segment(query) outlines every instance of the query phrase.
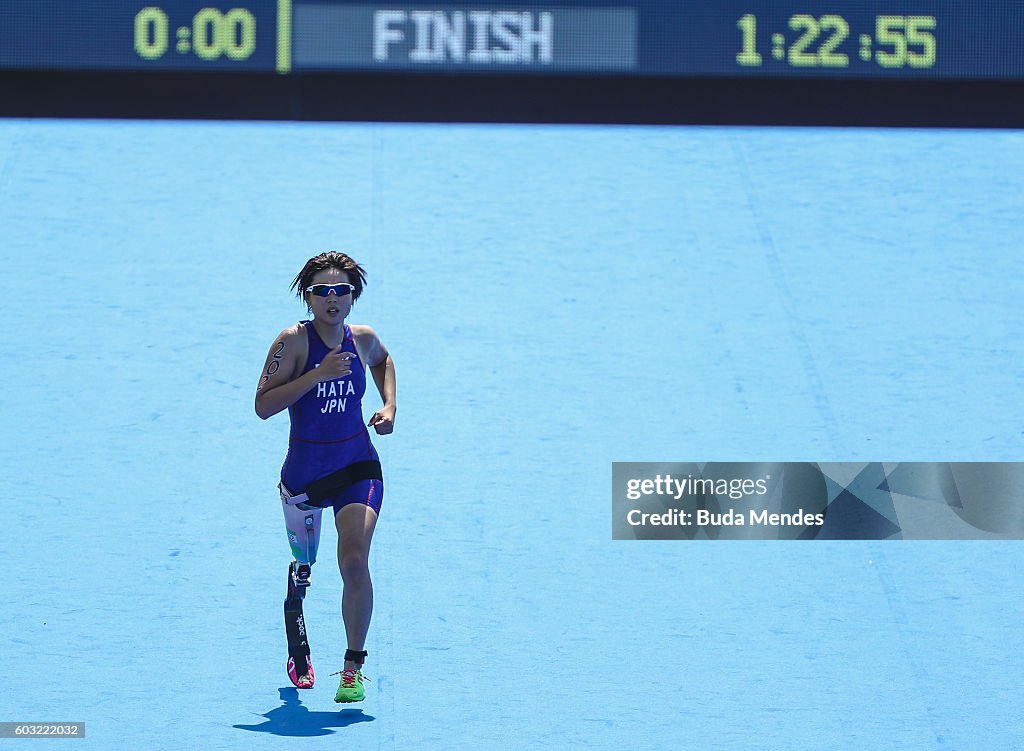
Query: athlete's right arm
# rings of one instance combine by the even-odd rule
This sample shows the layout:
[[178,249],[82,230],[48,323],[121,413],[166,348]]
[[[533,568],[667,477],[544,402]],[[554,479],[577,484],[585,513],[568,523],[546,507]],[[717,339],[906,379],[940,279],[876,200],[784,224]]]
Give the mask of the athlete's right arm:
[[298,327],[291,327],[281,332],[270,349],[257,390],[255,400],[255,410],[257,415],[264,420],[289,407],[297,401],[318,382],[317,368],[297,377],[299,370],[304,366],[305,358],[303,354],[308,347],[305,341],[305,333]]

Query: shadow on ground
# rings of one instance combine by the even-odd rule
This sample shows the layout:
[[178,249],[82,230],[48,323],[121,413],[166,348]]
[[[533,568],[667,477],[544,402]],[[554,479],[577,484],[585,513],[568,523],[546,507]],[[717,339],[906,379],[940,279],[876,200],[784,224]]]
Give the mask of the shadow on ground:
[[374,717],[363,713],[362,710],[349,708],[334,712],[318,711],[311,711],[304,706],[299,698],[297,689],[293,687],[279,688],[280,698],[285,704],[258,716],[266,718],[264,723],[257,725],[232,725],[238,729],[291,737],[308,737],[330,735],[337,729],[358,723],[374,721]]

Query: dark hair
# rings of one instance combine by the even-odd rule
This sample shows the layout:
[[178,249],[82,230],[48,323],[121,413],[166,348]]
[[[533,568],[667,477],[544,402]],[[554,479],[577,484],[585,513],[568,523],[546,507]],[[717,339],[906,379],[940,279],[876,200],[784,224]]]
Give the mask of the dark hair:
[[309,259],[293,281],[291,289],[296,290],[296,295],[300,300],[304,300],[304,291],[312,282],[313,277],[320,271],[334,269],[347,273],[351,284],[356,288],[353,292],[353,303],[359,298],[366,284],[366,277],[365,270],[348,255],[340,252],[328,251]]

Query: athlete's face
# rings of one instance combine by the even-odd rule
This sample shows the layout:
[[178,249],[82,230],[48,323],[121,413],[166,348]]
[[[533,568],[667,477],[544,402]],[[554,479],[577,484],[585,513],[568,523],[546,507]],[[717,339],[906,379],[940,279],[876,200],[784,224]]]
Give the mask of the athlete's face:
[[[305,291],[304,296],[307,304],[312,310],[314,318],[328,324],[339,324],[349,315],[352,305],[352,294],[338,295],[332,292],[325,297],[321,297]],[[316,273],[308,286],[319,284],[333,284],[350,283],[349,275],[345,272],[334,269],[327,269]]]

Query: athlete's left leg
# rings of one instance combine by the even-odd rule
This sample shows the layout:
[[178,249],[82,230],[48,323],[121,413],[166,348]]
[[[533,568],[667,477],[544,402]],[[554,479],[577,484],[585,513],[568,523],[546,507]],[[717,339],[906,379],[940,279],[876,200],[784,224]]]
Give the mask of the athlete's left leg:
[[[338,509],[335,518],[338,535],[338,560],[343,582],[342,612],[349,650],[363,651],[371,617],[373,604],[373,590],[368,565],[369,552],[378,513],[370,506],[364,503],[350,503]],[[346,659],[344,669],[358,670],[362,664]]]

